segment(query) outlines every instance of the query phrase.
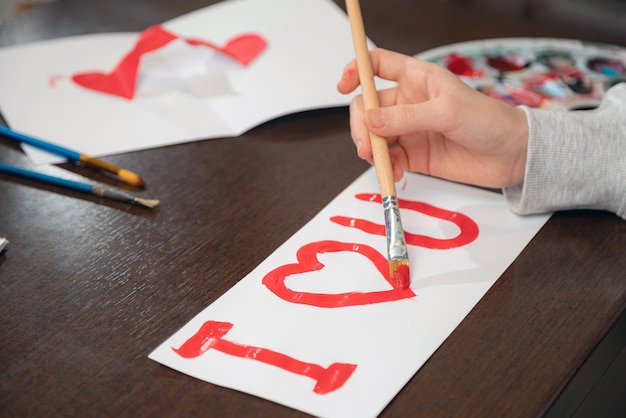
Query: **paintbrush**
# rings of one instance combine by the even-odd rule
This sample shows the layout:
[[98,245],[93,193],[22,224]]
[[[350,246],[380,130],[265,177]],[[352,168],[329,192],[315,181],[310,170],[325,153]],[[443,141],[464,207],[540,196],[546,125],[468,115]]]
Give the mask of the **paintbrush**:
[[149,208],[156,208],[159,204],[159,200],[147,199],[135,197],[122,191],[108,188],[102,185],[97,184],[93,185],[77,181],[65,179],[37,172],[0,163],[0,172],[49,184],[62,187],[67,189],[77,191],[102,197],[124,202],[133,203]]
[[122,181],[133,186],[139,187],[145,185],[143,179],[138,175],[128,170],[119,167],[94,157],[74,151],[58,145],[16,132],[6,127],[0,125],[0,134],[11,140],[21,143],[27,144],[45,151],[62,157],[72,162],[79,162],[86,166],[99,169],[115,175]]
[[[381,193],[384,212],[390,276],[394,284],[394,288],[407,289],[410,284],[410,274],[407,247],[404,233],[401,222],[398,203],[387,141],[383,138],[370,132],[374,164]],[[366,110],[379,107],[379,103],[374,78],[360,6],[358,0],[345,0],[350,23],[356,56],[358,72]]]

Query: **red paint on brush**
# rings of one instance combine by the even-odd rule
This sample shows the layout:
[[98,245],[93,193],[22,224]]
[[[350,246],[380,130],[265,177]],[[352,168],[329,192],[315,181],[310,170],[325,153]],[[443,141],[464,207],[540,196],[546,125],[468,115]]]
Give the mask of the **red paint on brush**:
[[395,289],[399,289],[404,290],[409,288],[410,284],[410,270],[408,264],[403,263],[396,267],[392,274],[392,284]]
[[317,364],[304,362],[284,354],[269,349],[245,345],[222,339],[234,325],[229,322],[209,321],[204,323],[199,330],[178,348],[171,348],[180,356],[187,359],[198,357],[211,349],[217,350],[229,355],[246,359],[254,360],[283,369],[289,372],[311,378],[316,381],[313,391],[318,394],[326,394],[340,388],[351,376],[358,365],[343,363],[332,363],[329,367],[325,368]]

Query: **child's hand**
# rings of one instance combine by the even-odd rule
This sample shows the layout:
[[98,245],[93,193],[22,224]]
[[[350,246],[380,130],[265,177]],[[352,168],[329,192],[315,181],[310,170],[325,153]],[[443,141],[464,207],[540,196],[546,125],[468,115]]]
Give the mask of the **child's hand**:
[[[528,126],[525,113],[520,109],[488,97],[467,85],[454,74],[437,65],[387,50],[378,49],[370,52],[374,74],[383,79],[397,82],[396,87],[378,92],[381,108],[369,110],[365,116],[362,96],[355,97],[350,108],[351,134],[359,156],[371,162],[372,154],[368,130],[386,138],[390,146],[390,154],[396,182],[401,179],[403,171],[415,171],[455,181],[490,187],[505,187],[522,184],[525,172]],[[356,89],[359,83],[356,61],[348,64],[337,87],[340,92],[346,94]]]

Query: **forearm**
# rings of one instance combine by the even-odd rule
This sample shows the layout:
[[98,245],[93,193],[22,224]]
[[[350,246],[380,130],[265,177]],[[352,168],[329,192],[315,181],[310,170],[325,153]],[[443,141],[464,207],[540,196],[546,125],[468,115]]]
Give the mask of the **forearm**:
[[527,162],[523,186],[506,188],[504,192],[512,210],[522,214],[537,213],[571,209],[599,209],[611,211],[626,220],[626,83],[622,83],[608,92],[601,107],[592,111],[580,111],[560,112],[524,108],[528,118],[529,128],[529,138]]

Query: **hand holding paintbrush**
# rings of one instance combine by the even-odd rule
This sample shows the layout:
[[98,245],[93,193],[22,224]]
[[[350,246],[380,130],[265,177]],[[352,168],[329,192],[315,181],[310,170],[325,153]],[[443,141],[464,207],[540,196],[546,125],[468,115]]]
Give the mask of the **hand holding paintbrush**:
[[[407,289],[410,284],[410,275],[407,248],[403,229],[401,223],[391,162],[387,141],[383,138],[370,132],[370,137],[374,161],[384,209],[390,276],[394,282],[396,288]],[[360,7],[358,0],[347,0],[346,5],[350,22],[354,44],[358,71],[366,110],[379,107],[379,103],[374,78]]]

